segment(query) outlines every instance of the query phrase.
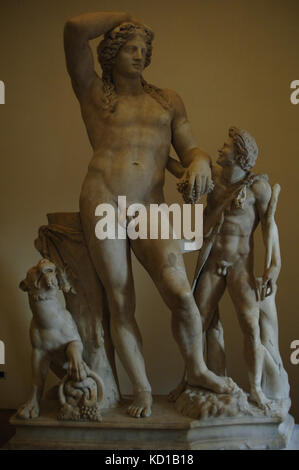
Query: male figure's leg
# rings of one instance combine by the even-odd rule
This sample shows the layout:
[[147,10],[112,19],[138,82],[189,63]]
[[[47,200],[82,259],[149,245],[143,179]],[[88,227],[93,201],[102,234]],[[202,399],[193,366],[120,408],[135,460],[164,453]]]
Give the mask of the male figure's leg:
[[241,258],[228,270],[227,281],[228,289],[232,300],[237,312],[240,325],[244,335],[244,351],[249,373],[250,392],[252,399],[258,403],[262,407],[267,406],[267,400],[261,389],[261,382],[264,354],[261,342],[259,322],[259,304],[256,298],[254,279],[250,262],[245,259]]
[[226,280],[224,276],[219,276],[217,273],[217,266],[211,254],[211,258],[207,262],[198,280],[194,293],[194,297],[202,319],[203,327],[203,331],[207,330],[211,324],[219,302],[223,294],[226,287]]
[[[225,376],[225,359],[223,333],[218,311],[218,303],[225,288],[225,278],[214,275],[215,270],[212,266],[212,264],[209,260],[199,278],[193,294],[202,320],[203,336],[202,346],[206,354],[206,364],[211,371],[218,375]],[[186,386],[186,375],[185,373],[178,387],[169,394],[170,401],[176,401],[177,399],[184,390]],[[220,322],[220,327],[218,326]]]
[[148,272],[155,283],[163,299],[172,312],[172,330],[186,364],[187,374],[187,380],[190,385],[203,387],[219,393],[230,393],[235,386],[230,379],[219,377],[207,369],[203,356],[202,339],[202,324],[199,312],[194,299],[186,273],[182,256],[177,241],[171,239],[167,240],[163,239],[139,239],[135,240],[131,240],[131,246],[136,256]]
[[85,217],[84,205],[81,203],[81,219],[90,255],[98,275],[103,284],[107,298],[110,315],[110,326],[113,343],[133,386],[134,400],[132,404],[128,409],[129,414],[135,417],[151,415],[151,388],[146,374],[144,361],[142,353],[142,338],[134,316],[135,308],[135,295],[132,271],[130,247],[127,239],[112,239],[98,240],[95,235],[95,227],[98,217],[91,217],[91,210],[87,208],[87,216]]
[[219,310],[217,309],[214,314],[213,319],[208,329],[205,333],[206,355],[206,362],[209,369],[218,375],[223,376],[227,376],[226,369],[226,358],[225,354],[224,333],[222,324],[221,320],[219,316]]
[[226,277],[217,275],[217,268],[212,254],[207,262],[198,280],[194,294],[195,300],[201,316],[203,325],[203,331],[206,335],[206,344],[205,344],[207,363],[209,369],[219,375],[225,375],[225,358],[223,334],[223,330],[219,318],[218,305],[226,287]]

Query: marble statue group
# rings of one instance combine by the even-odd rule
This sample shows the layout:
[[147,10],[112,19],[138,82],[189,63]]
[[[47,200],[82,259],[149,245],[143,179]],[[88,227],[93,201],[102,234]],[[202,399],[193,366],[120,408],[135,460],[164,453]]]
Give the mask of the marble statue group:
[[[27,419],[39,416],[45,378],[50,367],[60,380],[58,398],[61,408],[58,419],[101,421],[104,410],[117,405],[121,395],[114,360],[114,351],[118,356],[132,384],[133,396],[126,412],[133,418],[148,418],[152,412],[153,398],[142,350],[142,339],[135,317],[135,292],[131,257],[133,252],[152,279],[163,301],[171,311],[171,329],[185,364],[182,382],[168,395],[178,412],[195,419],[243,414],[286,415],[290,407],[288,378],[279,353],[277,313],[275,303],[276,283],[281,265],[278,230],[274,219],[280,187],[269,185],[268,176],[252,172],[258,156],[258,146],[253,136],[246,130],[235,127],[229,129],[215,162],[196,144],[182,99],[176,92],[150,84],[143,77],[144,70],[151,62],[153,31],[128,13],[100,12],[83,14],[67,21],[64,30],[64,44],[67,68],[93,152],[81,190],[79,213],[50,214],[48,225],[40,228],[36,246],[43,258],[29,271],[19,287],[27,292],[33,316],[30,333],[32,345],[33,391],[28,401],[18,409],[19,418]],[[177,186],[186,204],[197,204],[206,193],[207,202],[204,214],[204,244],[197,254],[198,258],[193,285],[189,283],[180,246],[175,237],[152,239],[98,239],[94,230],[99,218],[95,213],[96,207],[103,202],[116,206],[119,195],[126,196],[127,204],[141,203],[149,210],[150,204],[165,204],[163,188],[166,169],[177,178]],[[232,300],[244,340],[244,350],[250,390],[246,394],[227,373],[224,338],[219,301],[227,288]],[[261,278],[255,277],[253,233],[261,227],[265,248],[264,272]],[[101,37],[96,56],[103,72],[100,77],[95,70],[94,58],[89,41]],[[62,307],[57,297],[59,288],[64,292],[66,306]],[[171,145],[179,159],[168,157]]]

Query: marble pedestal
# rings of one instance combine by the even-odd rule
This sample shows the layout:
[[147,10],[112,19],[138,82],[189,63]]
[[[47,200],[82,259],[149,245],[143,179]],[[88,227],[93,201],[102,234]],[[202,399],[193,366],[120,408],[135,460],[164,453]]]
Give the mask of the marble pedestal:
[[16,427],[16,433],[8,445],[8,449],[38,449],[131,450],[147,449],[152,450],[182,450],[253,449],[281,449],[286,447],[291,437],[294,426],[294,420],[289,414],[283,422],[276,418],[247,416],[230,418],[215,418],[204,421],[199,421],[179,415],[173,404],[168,402],[166,396],[155,396],[152,417],[144,419],[135,419],[128,416],[126,410],[129,402],[126,398],[119,407],[103,413],[103,421],[99,423],[62,421],[57,421],[58,406],[56,402],[43,402],[40,417],[32,420],[23,421],[13,416],[9,422]]

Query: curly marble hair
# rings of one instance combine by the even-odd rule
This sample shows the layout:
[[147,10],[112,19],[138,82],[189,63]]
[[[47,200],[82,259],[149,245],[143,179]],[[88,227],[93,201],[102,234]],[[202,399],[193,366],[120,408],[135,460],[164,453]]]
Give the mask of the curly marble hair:
[[[154,36],[154,34],[151,29],[143,25],[138,25],[131,23],[122,23],[105,34],[104,38],[99,44],[97,48],[98,59],[103,71],[102,76],[104,97],[102,102],[103,108],[111,112],[115,111],[117,103],[117,94],[116,92],[112,73],[115,60],[120,49],[130,38],[137,34],[142,35],[145,41],[146,49],[145,68],[151,63],[152,47],[152,43]],[[151,84],[148,84],[141,76],[141,81],[144,91],[150,95],[165,109],[170,109],[170,102],[160,89]]]
[[248,171],[255,165],[258,154],[258,147],[254,138],[245,130],[234,127],[230,127],[229,131],[229,135],[232,139],[237,156],[237,160],[240,166],[244,171]]

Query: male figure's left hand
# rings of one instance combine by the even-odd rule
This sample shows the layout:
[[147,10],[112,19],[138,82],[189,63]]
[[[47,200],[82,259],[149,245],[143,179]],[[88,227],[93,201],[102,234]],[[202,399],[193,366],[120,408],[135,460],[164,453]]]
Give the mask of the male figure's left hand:
[[185,170],[183,175],[178,184],[179,191],[183,194],[183,198],[186,203],[198,203],[201,197],[212,189],[213,185],[211,175],[211,170],[210,166],[209,159],[206,153],[202,152],[195,158],[194,158],[187,168]]
[[279,273],[279,269],[275,266],[272,266],[267,269],[266,269],[264,274],[263,276],[263,280],[261,290],[261,300],[265,300],[264,299],[272,294],[274,290]]

